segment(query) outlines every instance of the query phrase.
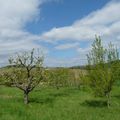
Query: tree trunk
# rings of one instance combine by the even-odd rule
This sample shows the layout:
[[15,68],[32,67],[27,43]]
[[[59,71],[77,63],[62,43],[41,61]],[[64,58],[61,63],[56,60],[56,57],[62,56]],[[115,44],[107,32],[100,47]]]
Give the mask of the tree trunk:
[[28,92],[24,91],[24,104],[28,104],[29,100],[28,96]]
[[110,103],[111,100],[110,101],[111,98],[110,93],[109,93],[105,96],[107,96],[107,107],[109,108],[111,104],[111,101]]

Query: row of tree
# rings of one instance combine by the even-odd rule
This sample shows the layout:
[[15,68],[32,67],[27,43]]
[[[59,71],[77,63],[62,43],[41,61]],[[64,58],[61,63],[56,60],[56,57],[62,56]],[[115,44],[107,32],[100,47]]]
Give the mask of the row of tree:
[[40,53],[39,51],[35,51],[34,49],[30,52],[24,52],[20,54],[17,54],[9,59],[9,67],[6,68],[8,69],[1,69],[0,74],[1,85],[6,85],[12,87],[16,87],[23,91],[24,95],[24,103],[28,105],[29,99],[28,94],[37,86],[41,83],[42,84],[47,84],[47,85],[56,87],[58,89],[61,87],[72,86],[76,86],[79,88],[82,86],[90,86],[94,92],[95,96],[106,97],[107,99],[107,104],[109,108],[111,101],[111,92],[115,82],[120,79],[120,68],[119,53],[112,43],[109,44],[107,48],[106,48],[102,45],[102,41],[101,38],[96,36],[96,38],[92,45],[92,50],[87,54],[88,64],[84,69],[85,70],[77,69],[60,68],[52,69],[45,69],[43,66],[44,57]]
[[43,67],[43,63],[44,57],[38,52],[37,54],[34,49],[30,52],[24,52],[20,54],[17,54],[9,59],[9,63],[10,65],[4,68],[0,69],[0,81],[1,85],[3,85],[11,87],[16,87],[23,91],[24,95],[24,103],[27,104],[28,104],[29,100],[29,93],[34,90],[35,87],[41,84],[44,85],[55,87],[57,90],[61,87],[72,86],[78,86],[79,88],[79,74],[74,71],[67,68],[63,68],[47,69]]

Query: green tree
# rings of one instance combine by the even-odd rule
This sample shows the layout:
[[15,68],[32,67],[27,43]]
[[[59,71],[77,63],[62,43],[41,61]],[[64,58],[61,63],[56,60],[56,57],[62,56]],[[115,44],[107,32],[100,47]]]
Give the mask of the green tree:
[[4,71],[2,75],[4,82],[5,85],[8,85],[12,87],[16,87],[23,91],[24,95],[24,103],[27,104],[28,104],[29,100],[28,96],[31,91],[33,91],[34,88],[40,83],[43,78],[43,66],[42,68],[43,62],[43,56],[40,55],[38,51],[38,54],[36,53],[34,49],[30,52],[26,52],[19,54],[18,54],[15,56],[9,59],[10,67],[9,69]]
[[92,45],[92,49],[90,53],[87,55],[88,63],[88,73],[90,85],[94,92],[96,96],[106,96],[107,100],[107,104],[109,108],[110,104],[110,101],[112,88],[116,79],[115,78],[117,62],[119,58],[119,54],[117,50],[118,49],[115,49],[114,45],[110,43],[108,47],[108,49],[105,49],[102,44],[101,38],[96,36],[96,38]]

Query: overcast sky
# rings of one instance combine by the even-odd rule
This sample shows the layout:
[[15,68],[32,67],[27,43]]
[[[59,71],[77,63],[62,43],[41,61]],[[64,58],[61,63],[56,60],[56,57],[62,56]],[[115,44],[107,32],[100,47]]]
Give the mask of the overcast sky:
[[92,43],[96,35],[100,35],[102,39],[105,46],[111,41],[113,43],[120,49],[120,0],[0,0],[0,65],[7,65],[7,59],[12,55],[17,52],[30,50],[33,48],[38,48],[43,51],[45,56],[45,60],[44,65],[47,66],[65,66],[82,65],[86,63],[86,55],[90,49]]

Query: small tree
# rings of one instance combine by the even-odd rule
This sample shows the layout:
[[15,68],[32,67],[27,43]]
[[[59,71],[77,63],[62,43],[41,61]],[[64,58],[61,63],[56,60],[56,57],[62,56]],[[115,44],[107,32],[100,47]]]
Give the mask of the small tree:
[[9,70],[4,72],[3,76],[5,80],[5,85],[10,85],[8,86],[16,87],[23,91],[24,93],[24,103],[27,104],[28,104],[29,100],[28,95],[40,82],[43,78],[43,66],[42,68],[43,62],[43,56],[40,56],[39,51],[38,54],[34,52],[36,51],[34,49],[29,53],[30,52],[25,52],[21,54],[17,54],[13,59],[13,57],[9,59],[10,67],[10,69]]
[[115,69],[117,65],[117,61],[119,58],[118,52],[117,49],[115,49],[113,45],[110,42],[108,49],[104,49],[103,45],[102,44],[101,38],[96,36],[96,38],[92,45],[92,49],[90,53],[87,55],[88,63],[88,74],[90,82],[90,86],[91,86],[96,96],[106,96],[107,98],[107,102],[108,108],[110,105],[110,101],[111,95],[110,95],[113,85],[115,81],[115,76],[116,72]]

